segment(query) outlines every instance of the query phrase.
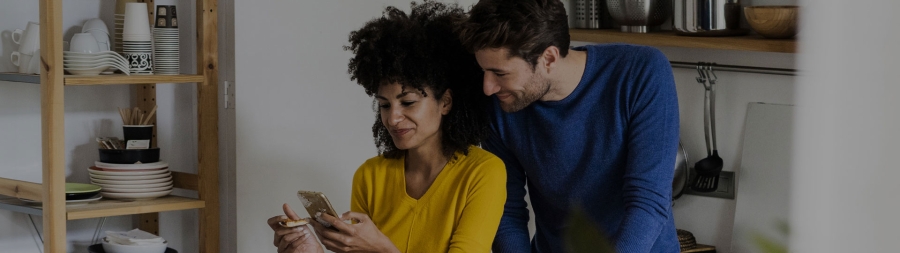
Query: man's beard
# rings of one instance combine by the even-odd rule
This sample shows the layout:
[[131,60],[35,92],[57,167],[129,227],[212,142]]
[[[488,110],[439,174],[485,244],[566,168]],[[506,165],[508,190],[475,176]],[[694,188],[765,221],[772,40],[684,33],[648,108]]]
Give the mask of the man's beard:
[[520,111],[541,98],[549,92],[550,84],[548,79],[539,76],[537,73],[534,73],[527,84],[524,86],[524,90],[515,92],[510,94],[514,101],[508,102],[500,101],[500,105],[502,110],[510,113]]

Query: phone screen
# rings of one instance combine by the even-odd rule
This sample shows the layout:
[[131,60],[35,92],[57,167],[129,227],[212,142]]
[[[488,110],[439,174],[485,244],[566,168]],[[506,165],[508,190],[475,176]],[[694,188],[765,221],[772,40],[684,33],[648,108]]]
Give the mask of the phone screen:
[[309,191],[299,191],[298,196],[308,213],[310,217],[327,227],[333,226],[316,214],[326,213],[337,218],[341,218],[337,214],[325,195],[321,192]]

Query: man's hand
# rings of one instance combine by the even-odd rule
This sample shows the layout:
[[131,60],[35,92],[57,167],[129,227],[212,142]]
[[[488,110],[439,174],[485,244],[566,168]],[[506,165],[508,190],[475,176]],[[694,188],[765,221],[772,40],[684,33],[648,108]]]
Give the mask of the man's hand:
[[274,244],[278,249],[278,253],[324,253],[324,251],[315,238],[307,225],[290,228],[282,226],[278,223],[286,219],[295,220],[300,220],[300,218],[285,202],[283,208],[285,215],[274,216],[268,219],[267,223],[274,232]]
[[[325,227],[317,221],[314,220],[310,222],[313,226],[319,238],[328,250],[341,253],[346,252],[394,252],[399,253],[399,251],[388,238],[377,228],[368,215],[360,213],[350,212],[342,214],[342,219],[339,219],[327,214],[321,214],[321,218],[325,221],[332,224],[331,228]],[[356,224],[346,224],[342,220],[352,220]]]

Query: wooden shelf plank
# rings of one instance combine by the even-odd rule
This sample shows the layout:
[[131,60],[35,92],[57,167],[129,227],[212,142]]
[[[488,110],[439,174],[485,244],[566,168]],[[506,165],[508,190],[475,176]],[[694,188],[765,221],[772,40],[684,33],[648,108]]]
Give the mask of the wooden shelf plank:
[[116,74],[112,75],[84,76],[65,75],[65,85],[100,85],[123,84],[165,83],[196,83],[205,81],[205,77],[201,75],[131,75]]
[[10,179],[4,178],[0,178],[0,195],[12,196],[13,197],[30,199],[37,200],[42,200],[42,193],[43,189],[41,184]]
[[[150,213],[205,208],[205,201],[189,198],[170,195],[152,200],[140,201],[125,201],[105,199],[85,205],[79,206],[72,206],[66,207],[67,211],[67,220],[72,220],[137,214]],[[0,209],[42,216],[42,206],[29,204],[13,197],[0,196]]]
[[766,39],[758,35],[751,35],[731,37],[696,37],[675,35],[674,32],[661,32],[641,34],[635,33],[626,33],[616,30],[602,29],[598,30],[594,29],[570,29],[570,36],[572,41],[581,41],[599,43],[626,43],[653,46],[717,49],[730,50],[753,51],[787,53],[795,53],[797,42],[792,39],[786,40]]
[[20,82],[25,83],[32,83],[36,84],[40,83],[40,75],[31,74],[9,73],[5,72],[0,74],[0,81]]
[[126,202],[128,201],[110,200],[105,199],[97,202],[82,206],[67,207],[67,219],[72,220],[103,217],[126,215],[182,210],[205,208],[205,202],[201,200],[170,195],[152,200]]
[[[66,75],[64,77],[65,85],[113,85],[117,84],[162,83],[197,83],[206,81],[205,76],[199,75],[132,75],[128,76],[123,74],[114,74],[112,75],[84,76]],[[0,81],[18,82],[40,84],[40,75],[13,73],[0,73]]]

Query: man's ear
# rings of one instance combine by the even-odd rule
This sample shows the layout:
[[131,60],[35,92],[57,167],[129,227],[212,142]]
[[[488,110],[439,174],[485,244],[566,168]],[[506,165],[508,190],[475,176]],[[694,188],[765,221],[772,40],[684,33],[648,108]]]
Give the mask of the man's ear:
[[452,95],[452,90],[448,89],[447,92],[446,90],[440,100],[441,104],[441,115],[448,115],[452,107],[452,100],[453,102]]
[[539,58],[538,64],[544,67],[547,73],[552,72],[559,63],[561,59],[559,48],[555,46],[548,46],[543,52]]

